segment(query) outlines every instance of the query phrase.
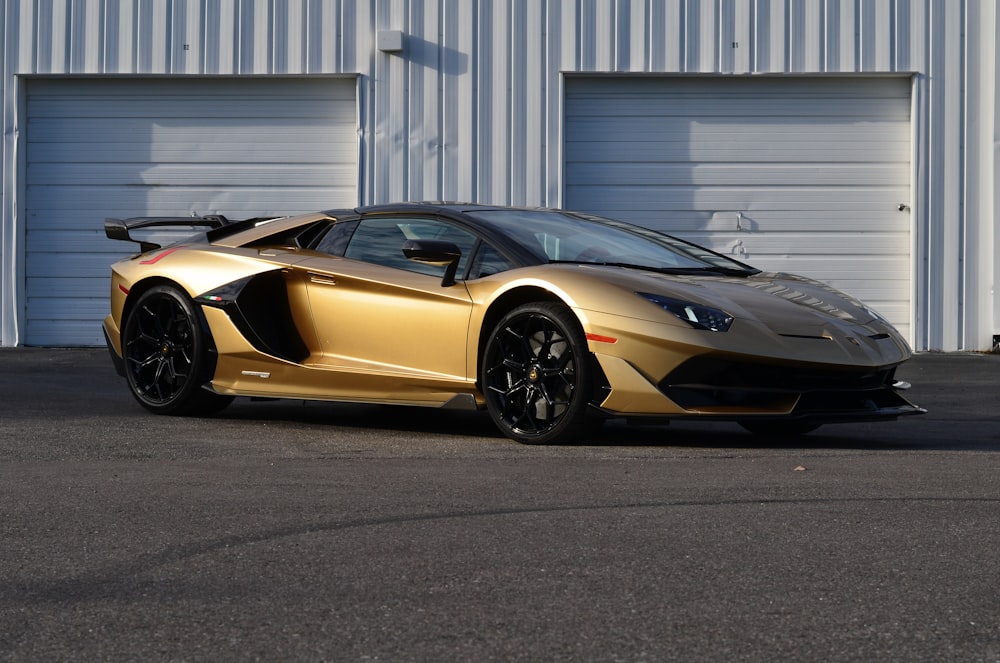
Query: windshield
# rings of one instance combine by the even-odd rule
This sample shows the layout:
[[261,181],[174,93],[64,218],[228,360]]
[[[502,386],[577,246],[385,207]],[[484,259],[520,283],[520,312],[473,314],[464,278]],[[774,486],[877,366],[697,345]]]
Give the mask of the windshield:
[[495,226],[543,261],[603,264],[643,268],[659,271],[684,273],[689,272],[714,271],[727,273],[752,274],[758,271],[741,263],[693,244],[647,229],[622,222],[586,215],[549,210],[481,210],[469,214]]

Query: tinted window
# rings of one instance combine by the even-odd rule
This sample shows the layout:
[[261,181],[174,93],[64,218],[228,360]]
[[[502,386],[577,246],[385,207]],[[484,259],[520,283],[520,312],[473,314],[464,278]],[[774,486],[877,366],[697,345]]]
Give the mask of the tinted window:
[[475,279],[496,274],[511,269],[515,266],[491,246],[484,243],[477,252],[470,270],[469,279]]
[[408,260],[401,251],[406,240],[433,240],[451,242],[458,246],[462,254],[458,269],[460,275],[477,240],[476,236],[450,223],[435,219],[396,217],[362,219],[350,238],[344,257],[414,272],[440,277],[444,275],[445,267]]
[[358,225],[358,221],[345,221],[334,223],[318,243],[314,249],[331,255],[342,256],[353,233]]

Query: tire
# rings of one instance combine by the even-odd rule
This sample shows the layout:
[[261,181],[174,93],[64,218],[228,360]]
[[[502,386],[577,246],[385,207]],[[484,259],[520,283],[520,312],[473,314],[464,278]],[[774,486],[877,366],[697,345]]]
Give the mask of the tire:
[[504,316],[491,332],[484,351],[480,374],[488,411],[495,424],[507,437],[526,444],[555,444],[575,441],[583,434],[589,419],[587,415],[593,377],[589,351],[584,333],[574,314],[565,305],[549,302],[540,302],[519,306]]
[[747,420],[738,422],[744,429],[756,435],[778,437],[795,437],[807,434],[819,428],[820,424],[804,421],[754,421]]
[[200,313],[186,295],[173,286],[154,286],[142,295],[130,311],[123,326],[122,345],[126,377],[131,393],[144,408],[158,414],[179,415],[201,415],[217,412],[227,406],[234,398],[219,395],[203,389],[202,385],[210,379],[211,366],[207,351],[212,342],[202,323]]

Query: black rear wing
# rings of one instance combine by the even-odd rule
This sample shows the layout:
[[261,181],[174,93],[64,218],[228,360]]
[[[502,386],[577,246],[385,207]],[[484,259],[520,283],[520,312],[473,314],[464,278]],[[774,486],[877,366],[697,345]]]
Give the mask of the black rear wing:
[[[207,215],[198,217],[136,217],[125,219],[107,218],[104,223],[105,233],[108,238],[139,243],[143,252],[159,248],[166,243],[158,239],[156,231],[162,231],[159,235],[168,239],[177,240],[183,237],[226,226],[235,223],[220,215]],[[145,231],[136,236],[132,233],[136,231]]]
[[[197,217],[135,217],[126,219],[106,218],[104,225],[106,236],[111,239],[129,241],[140,244],[141,251],[146,252],[180,241],[190,241],[193,236],[201,236],[210,242],[251,227],[264,221],[272,220],[279,217],[258,217],[241,220],[231,220],[221,215],[206,215]],[[138,235],[132,234],[138,230]]]

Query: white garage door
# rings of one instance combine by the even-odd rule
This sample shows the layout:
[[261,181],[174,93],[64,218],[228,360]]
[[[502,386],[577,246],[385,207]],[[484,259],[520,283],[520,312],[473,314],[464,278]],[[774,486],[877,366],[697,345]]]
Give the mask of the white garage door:
[[108,310],[109,264],[130,252],[130,245],[104,238],[104,217],[221,213],[232,218],[311,211],[358,204],[358,154],[356,84],[353,79],[247,79],[39,80],[28,83],[26,234],[26,345],[102,345],[100,324]]
[[566,80],[565,183],[564,206],[632,221],[692,240],[766,270],[794,272],[817,278],[861,298],[892,321],[904,335],[910,336],[910,83],[904,78],[727,78],[585,77]]

